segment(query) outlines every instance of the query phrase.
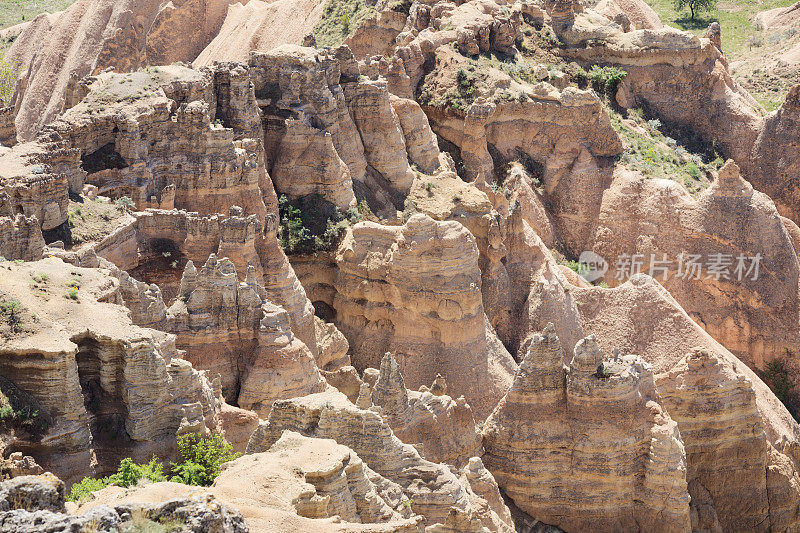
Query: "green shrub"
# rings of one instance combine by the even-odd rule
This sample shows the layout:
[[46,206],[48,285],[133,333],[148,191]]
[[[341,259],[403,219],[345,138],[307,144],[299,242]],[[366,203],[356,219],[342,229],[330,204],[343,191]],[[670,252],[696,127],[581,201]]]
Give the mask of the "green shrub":
[[766,383],[781,402],[786,403],[790,392],[795,386],[791,379],[783,361],[778,360],[774,360],[767,363],[762,373],[762,377]]
[[242,455],[233,451],[232,447],[220,434],[214,433],[205,438],[192,433],[178,436],[178,449],[180,457],[180,461],[172,466],[172,481],[191,485],[204,486],[210,486],[219,474],[221,464],[235,459]]
[[75,288],[70,288],[65,294],[65,298],[72,300],[78,300],[78,290]]
[[600,67],[597,65],[593,65],[588,73],[592,86],[598,93],[607,95],[613,97],[619,84],[627,76],[627,72],[617,67],[611,66]]
[[85,477],[83,480],[72,485],[70,493],[67,497],[68,502],[69,501],[81,503],[87,500],[93,492],[101,490],[111,484],[111,476],[100,478]]
[[581,276],[588,273],[590,269],[588,265],[584,263],[575,260],[571,260],[567,263],[567,267],[572,270],[576,273]]
[[0,304],[0,314],[4,315],[13,334],[14,333],[18,332],[21,321],[21,316],[24,310],[23,304],[17,300],[11,299],[13,300],[8,300]]
[[[363,217],[360,210],[361,206],[349,209],[344,213],[322,198],[315,195],[298,199],[295,206],[285,195],[281,195],[279,202],[280,223],[278,230],[278,237],[285,252],[289,254],[298,253],[314,253],[329,250],[336,246],[348,227],[360,221]],[[368,206],[364,205],[366,212],[370,212]]]
[[701,173],[699,168],[696,163],[691,162],[686,165],[686,171],[692,179],[699,180],[701,177]]
[[135,210],[135,204],[132,199],[126,196],[121,196],[123,197],[118,198],[114,203],[116,207],[120,210],[124,212],[129,212]]
[[137,484],[140,479],[146,479],[152,482],[166,481],[167,479],[163,472],[163,466],[155,456],[151,458],[150,462],[139,465],[135,464],[130,458],[124,458],[121,462],[117,473],[111,476],[112,482],[122,487],[126,488]]
[[67,500],[80,503],[86,500],[91,494],[113,484],[125,488],[136,485],[142,478],[154,482],[167,481],[167,477],[163,474],[163,466],[154,455],[148,463],[140,464],[134,463],[130,457],[122,460],[116,473],[106,477],[98,478],[87,477],[73,485]]
[[581,67],[578,67],[573,75],[573,79],[578,86],[582,88],[587,87],[589,80],[589,75],[586,70]]

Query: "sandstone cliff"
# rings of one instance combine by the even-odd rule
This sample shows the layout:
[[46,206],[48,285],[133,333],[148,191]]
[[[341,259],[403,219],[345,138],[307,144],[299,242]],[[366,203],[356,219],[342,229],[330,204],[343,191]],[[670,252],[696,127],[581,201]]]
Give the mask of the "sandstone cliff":
[[288,315],[284,309],[268,301],[265,289],[256,281],[253,267],[249,271],[245,281],[240,284],[234,264],[226,258],[219,260],[212,254],[199,272],[190,261],[187,265],[181,281],[178,300],[169,308],[165,330],[175,334],[177,348],[187,351],[185,357],[197,368],[209,371],[211,376],[220,375],[223,394],[228,402],[266,417],[274,400],[320,392],[324,389],[324,382],[315,364],[312,353],[292,332]]
[[598,529],[686,531],[690,528],[689,499],[686,483],[686,465],[684,448],[677,425],[659,403],[650,366],[635,356],[606,361],[594,338],[588,337],[577,344],[569,368],[563,365],[561,344],[550,325],[541,336],[535,336],[508,393],[484,425],[485,463],[515,504],[535,518],[566,530]]
[[[168,449],[177,432],[201,430],[212,423],[216,407],[211,386],[202,373],[194,370],[188,362],[176,357],[174,338],[157,331],[133,326],[121,301],[119,282],[104,271],[74,267],[54,258],[31,263],[9,263],[0,272],[4,302],[15,301],[20,307],[17,326],[0,343],[2,375],[21,390],[33,396],[52,423],[38,438],[21,437],[14,447],[33,453],[42,465],[68,479],[85,475],[96,467],[102,472],[119,462],[121,456],[149,457],[157,448]],[[97,463],[90,464],[93,454]]]
[[475,497],[482,492],[476,480],[476,490],[469,491],[446,466],[423,460],[413,447],[400,441],[376,411],[359,409],[338,392],[329,392],[276,402],[267,421],[261,423],[253,435],[247,448],[248,455],[268,450],[287,429],[311,437],[333,439],[339,444],[349,447],[373,470],[390,481],[397,484],[411,504],[411,511],[425,517],[425,524],[454,524],[459,531],[480,531],[485,526],[495,530],[507,530],[511,526],[498,517],[507,516],[502,503],[494,501],[494,509],[486,499],[479,502]]
[[350,341],[353,365],[357,368],[378,367],[380,353],[393,352],[406,381],[413,388],[431,384],[440,372],[450,385],[450,393],[455,396],[464,395],[479,418],[485,417],[504,392],[511,379],[515,364],[486,321],[483,310],[478,253],[474,238],[463,226],[455,222],[436,222],[425,215],[413,215],[405,226],[384,226],[369,222],[358,223],[341,244],[336,257],[339,270],[335,283],[334,307],[337,312],[336,324]]

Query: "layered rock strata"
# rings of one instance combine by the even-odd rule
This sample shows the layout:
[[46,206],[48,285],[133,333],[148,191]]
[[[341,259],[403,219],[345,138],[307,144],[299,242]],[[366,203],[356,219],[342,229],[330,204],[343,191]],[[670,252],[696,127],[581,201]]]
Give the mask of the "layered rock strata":
[[545,523],[556,525],[564,529],[663,529],[682,532],[690,529],[689,500],[686,483],[686,465],[684,447],[676,424],[659,404],[650,367],[635,356],[606,362],[593,337],[586,338],[575,347],[575,355],[568,368],[562,364],[563,350],[553,328],[549,326],[541,336],[535,336],[508,393],[484,425],[485,462],[506,492],[522,510]]
[[[21,309],[17,332],[3,338],[0,348],[0,367],[5,378],[39,402],[44,415],[53,422],[40,437],[23,437],[14,445],[18,450],[33,454],[42,465],[67,479],[85,475],[96,466],[101,471],[119,463],[120,456],[149,457],[157,447],[168,449],[177,432],[202,430],[214,417],[216,406],[211,386],[202,373],[194,370],[188,362],[175,357],[174,338],[157,331],[134,326],[121,302],[119,283],[105,272],[66,265],[59,259],[53,258],[31,263],[12,264],[0,273],[4,301],[18,301]],[[99,464],[90,464],[91,454]]]
[[336,391],[276,402],[267,421],[261,423],[253,435],[247,448],[248,455],[268,450],[287,429],[310,437],[334,439],[338,444],[350,447],[373,471],[398,485],[411,503],[411,511],[425,517],[426,525],[459,523],[462,531],[480,531],[484,524],[492,529],[505,530],[509,526],[501,521],[495,521],[497,516],[507,516],[502,509],[493,510],[484,499],[483,506],[474,506],[470,500],[471,495],[448,468],[422,459],[413,447],[400,441],[377,412],[358,408]]
[[339,270],[335,283],[334,307],[337,312],[336,324],[350,341],[352,362],[356,368],[379,367],[378,354],[392,351],[408,384],[414,389],[432,383],[439,372],[446,378],[452,395],[465,397],[480,418],[488,414],[510,383],[515,364],[486,321],[483,310],[478,252],[473,236],[458,222],[437,222],[424,215],[416,214],[403,226],[384,226],[369,222],[356,224],[337,250],[336,258]]
[[390,352],[383,357],[378,379],[371,389],[360,389],[356,404],[368,408],[372,405],[380,407],[380,414],[398,438],[405,443],[413,444],[422,457],[430,461],[461,466],[474,457],[481,455],[481,441],[470,407],[462,395],[457,401],[446,395],[446,382],[440,374],[431,389],[418,392],[407,390],[398,363]]
[[219,375],[223,394],[228,402],[266,417],[274,400],[324,391],[324,380],[320,375],[311,352],[292,332],[288,315],[284,309],[268,301],[266,291],[256,280],[251,267],[245,281],[240,283],[233,263],[226,258],[219,260],[212,254],[199,272],[191,262],[187,264],[181,283],[178,300],[169,308],[165,329],[176,335],[176,347],[186,351],[185,357],[197,368],[209,371],[212,376]]

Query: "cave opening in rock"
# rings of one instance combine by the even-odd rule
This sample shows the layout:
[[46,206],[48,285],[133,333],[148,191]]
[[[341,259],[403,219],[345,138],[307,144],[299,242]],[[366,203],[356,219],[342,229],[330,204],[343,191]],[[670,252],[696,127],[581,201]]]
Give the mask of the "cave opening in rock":
[[81,169],[91,174],[105,170],[126,168],[129,166],[125,159],[117,152],[115,143],[111,142],[103,146],[92,153],[81,156]]
[[94,338],[86,337],[75,341],[78,345],[78,351],[75,357],[77,366],[79,381],[89,421],[90,430],[94,444],[129,443],[131,440],[126,430],[126,421],[128,417],[128,409],[122,395],[122,368],[108,368],[114,362],[104,361],[101,357],[102,346]]
[[167,238],[154,238],[149,240],[140,252],[141,258],[137,267],[133,268],[129,272],[134,278],[150,284],[157,284],[161,290],[165,302],[172,302],[177,296],[183,271],[188,259],[174,240]]
[[319,300],[320,301],[314,301],[313,304],[315,311],[315,315],[319,318],[326,322],[330,323],[334,323],[336,320],[337,312],[332,306],[327,303],[323,301]]

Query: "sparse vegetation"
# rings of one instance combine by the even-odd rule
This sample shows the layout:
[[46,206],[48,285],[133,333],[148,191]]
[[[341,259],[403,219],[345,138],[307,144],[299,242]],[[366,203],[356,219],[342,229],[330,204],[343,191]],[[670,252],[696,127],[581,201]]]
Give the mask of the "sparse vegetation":
[[[375,9],[363,0],[329,0],[324,9],[323,16],[314,28],[313,33],[318,46],[328,46],[332,47],[340,45],[347,38],[354,33],[363,20],[376,13]],[[402,9],[402,4],[397,7]]]
[[21,325],[21,318],[24,308],[20,301],[14,299],[10,299],[0,304],[0,312],[5,318],[12,333],[16,333],[19,332]]
[[76,0],[40,0],[34,1],[12,0],[0,0],[0,28],[3,28],[31,20],[41,13],[46,12],[51,13],[62,10],[73,4]]
[[67,500],[80,503],[88,499],[91,494],[113,484],[126,488],[136,485],[141,478],[154,482],[166,481],[167,479],[163,472],[163,464],[154,456],[149,463],[135,464],[130,458],[126,458],[121,461],[117,473],[101,478],[86,477],[81,481],[73,485]]
[[690,152],[674,138],[665,135],[659,130],[664,126],[657,119],[645,120],[643,109],[629,110],[627,120],[609,106],[605,106],[613,124],[623,141],[626,148],[620,159],[621,163],[647,176],[670,179],[681,183],[690,193],[695,195],[710,185],[710,180],[707,174],[720,168],[724,162],[717,154],[703,155]]
[[179,436],[177,442],[179,454],[178,462],[171,464],[169,475],[165,473],[163,464],[154,456],[148,463],[136,464],[129,457],[122,460],[116,473],[102,478],[86,477],[81,481],[73,485],[67,500],[80,503],[89,498],[91,494],[112,484],[127,488],[137,485],[142,480],[153,482],[170,481],[199,486],[209,486],[220,473],[220,465],[237,458],[242,454],[233,452],[232,447],[220,434],[213,433],[206,437],[191,433]]
[[793,354],[786,349],[783,359],[776,359],[766,363],[764,369],[758,372],[759,376],[769,387],[775,395],[787,408],[790,413],[796,420],[800,420],[800,394],[797,389],[796,384],[797,372],[792,373],[787,361],[792,361]]
[[126,196],[123,196],[115,200],[114,204],[119,210],[127,213],[135,209],[135,204],[132,199]]
[[13,96],[18,78],[20,73],[20,66],[5,59],[2,53],[0,53],[0,99],[6,106],[10,102]]
[[348,228],[362,219],[366,213],[372,214],[366,202],[362,201],[357,208],[351,208],[344,213],[317,195],[306,197],[293,202],[283,194],[279,199],[280,224],[278,230],[278,236],[285,253],[316,253],[329,250],[336,246],[343,235]]
[[753,22],[753,16],[756,12],[793,5],[796,0],[765,0],[756,5],[738,0],[715,0],[709,10],[700,10],[701,16],[695,15],[694,19],[685,11],[686,7],[678,8],[675,0],[647,0],[648,4],[656,11],[664,23],[693,33],[698,36],[703,34],[710,23],[719,22],[723,31],[722,48],[729,60],[739,60],[744,55],[750,52],[749,43],[750,38],[761,34],[763,29]]
[[79,298],[79,294],[78,289],[74,288],[70,288],[65,294],[65,298],[69,299],[70,300],[77,301]]
[[613,98],[616,92],[618,86],[627,75],[627,72],[617,67],[611,66],[605,66],[601,67],[594,64],[588,72],[588,76],[592,86],[599,94],[608,96]]
[[690,20],[694,21],[697,12],[713,10],[717,0],[674,0],[674,4],[675,10],[679,12],[688,8],[690,11]]
[[191,485],[210,486],[219,474],[221,464],[238,458],[242,454],[234,452],[232,447],[219,433],[213,433],[207,437],[202,437],[194,433],[178,436],[178,448],[180,459],[177,464],[172,465],[172,476],[169,480]]

